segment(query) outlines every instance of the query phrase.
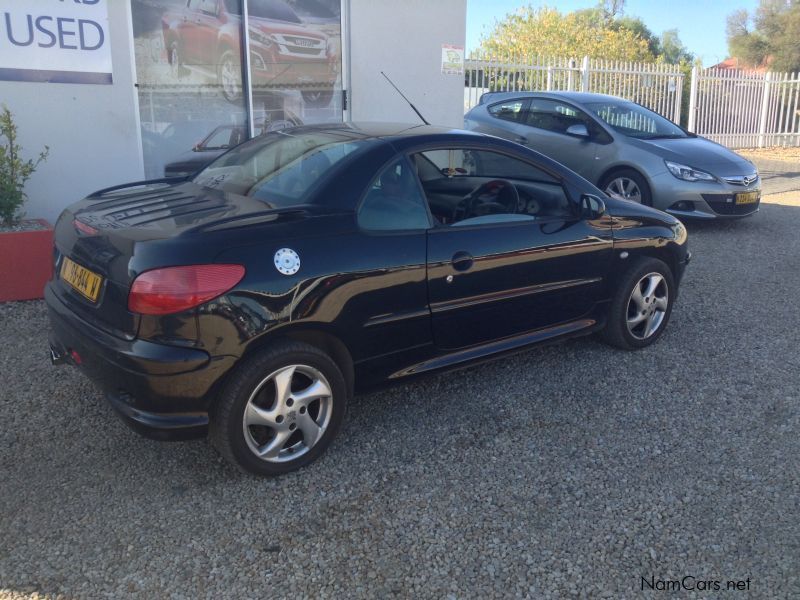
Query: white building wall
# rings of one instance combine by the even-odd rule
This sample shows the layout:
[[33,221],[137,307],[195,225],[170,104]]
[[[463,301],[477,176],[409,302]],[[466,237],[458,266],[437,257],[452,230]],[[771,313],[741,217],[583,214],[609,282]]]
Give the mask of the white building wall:
[[466,0],[349,0],[350,80],[348,93],[350,97],[350,121],[392,121],[418,123],[419,119],[413,111],[381,75],[382,70],[389,76],[430,123],[454,127],[463,127],[464,76],[441,73],[441,44],[465,46],[466,18]]
[[50,147],[50,155],[25,186],[29,199],[23,209],[28,218],[44,218],[53,223],[65,206],[100,188],[144,178],[139,136],[134,83],[129,2],[113,0],[108,3],[110,40],[113,64],[113,85],[47,83],[0,81],[0,102],[7,105],[15,117],[25,158],[32,158],[46,145]]
[[[23,209],[28,218],[44,218],[54,223],[63,208],[97,189],[142,179],[144,175],[138,117],[130,8],[130,1],[108,1],[110,40],[113,64],[113,85],[70,84],[0,81],[0,102],[11,108],[18,126],[25,157],[33,157],[46,145],[50,147],[50,157],[39,168],[25,188],[29,198]],[[344,33],[349,37],[349,119],[356,121],[389,121],[417,123],[419,119],[379,73],[386,72],[432,124],[459,127],[463,124],[463,75],[441,74],[441,44],[465,46],[466,0],[343,0],[348,18]]]

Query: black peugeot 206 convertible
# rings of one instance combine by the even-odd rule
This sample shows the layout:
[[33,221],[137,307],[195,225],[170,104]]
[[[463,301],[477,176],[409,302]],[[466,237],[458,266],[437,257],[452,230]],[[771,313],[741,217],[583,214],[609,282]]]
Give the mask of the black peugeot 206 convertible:
[[247,471],[268,475],[281,474],[312,462],[325,450],[341,425],[348,400],[356,391],[516,351],[531,344],[597,332],[614,346],[633,350],[653,343],[665,330],[689,256],[685,226],[665,213],[624,200],[612,200],[575,173],[533,151],[502,139],[430,126],[338,124],[276,132],[235,147],[192,178],[144,182],[102,190],[67,208],[56,223],[55,274],[45,290],[51,321],[52,362],[75,364],[103,388],[111,405],[136,431],[160,439],[182,439],[207,435],[225,457]]

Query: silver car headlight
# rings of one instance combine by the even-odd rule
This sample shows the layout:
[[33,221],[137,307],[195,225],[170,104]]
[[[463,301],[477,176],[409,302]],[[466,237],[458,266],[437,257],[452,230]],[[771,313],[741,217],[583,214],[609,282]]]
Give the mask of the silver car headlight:
[[681,164],[668,161],[664,161],[668,169],[676,178],[687,181],[716,181],[716,177],[715,177],[709,173]]

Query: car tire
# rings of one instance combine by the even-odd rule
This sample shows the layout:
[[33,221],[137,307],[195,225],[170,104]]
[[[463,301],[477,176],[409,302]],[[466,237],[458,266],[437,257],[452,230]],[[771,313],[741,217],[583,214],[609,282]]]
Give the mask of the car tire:
[[183,61],[181,53],[180,45],[178,41],[172,41],[170,45],[169,45],[168,60],[170,67],[170,71],[174,80],[178,80],[184,78]]
[[238,54],[229,49],[223,52],[220,56],[217,63],[217,81],[221,89],[223,97],[231,103],[238,103],[242,96],[241,66]]
[[648,206],[652,206],[652,194],[649,186],[645,178],[638,172],[632,169],[622,169],[610,173],[603,177],[599,186],[608,196],[613,198],[630,200]]
[[[612,299],[606,326],[600,333],[601,338],[607,343],[615,347],[627,350],[634,350],[646,347],[654,343],[662,334],[668,323],[677,291],[672,272],[663,261],[652,258],[642,258],[632,265],[622,277]],[[652,293],[648,293],[652,284]]]
[[224,458],[244,471],[263,476],[276,476],[301,468],[317,459],[330,444],[341,425],[347,407],[348,388],[341,370],[329,356],[315,347],[299,342],[284,342],[259,352],[235,368],[228,378],[211,410],[209,436],[212,443]]
[[329,89],[324,90],[302,90],[301,93],[303,100],[307,106],[317,108],[322,108],[329,105],[333,97],[333,90]]

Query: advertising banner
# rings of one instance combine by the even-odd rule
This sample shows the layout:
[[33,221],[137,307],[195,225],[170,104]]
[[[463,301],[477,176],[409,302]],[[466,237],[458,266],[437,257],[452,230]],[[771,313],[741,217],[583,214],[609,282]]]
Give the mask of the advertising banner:
[[[341,0],[247,0],[246,7],[243,0],[131,0],[137,77],[145,171],[147,178],[185,176],[195,173],[227,150],[249,138],[251,122],[256,136],[307,123],[342,121],[341,64]],[[252,114],[248,113],[243,60],[246,52],[249,56],[253,104]],[[251,42],[249,48],[244,48],[246,38]]]
[[112,62],[108,28],[107,0],[38,0],[34,1],[0,0],[0,80],[64,83],[112,84]]

